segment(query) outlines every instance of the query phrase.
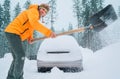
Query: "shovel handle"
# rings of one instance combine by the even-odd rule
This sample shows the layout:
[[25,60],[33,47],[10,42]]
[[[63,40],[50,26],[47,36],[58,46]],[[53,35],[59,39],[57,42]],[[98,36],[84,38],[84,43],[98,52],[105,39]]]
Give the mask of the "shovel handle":
[[[86,28],[84,27],[82,27],[77,29],[71,30],[57,34],[55,35],[58,36],[67,35],[77,32],[82,32],[86,30]],[[33,42],[46,39],[46,38],[50,38],[48,37],[42,37],[38,38],[35,38],[31,41]],[[90,27],[88,28],[92,29],[94,28]]]

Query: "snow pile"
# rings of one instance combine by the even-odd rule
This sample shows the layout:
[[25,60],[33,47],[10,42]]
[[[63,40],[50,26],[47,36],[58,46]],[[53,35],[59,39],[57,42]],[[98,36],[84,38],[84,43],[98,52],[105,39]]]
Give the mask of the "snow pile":
[[[93,54],[95,55],[89,56],[89,60],[86,60],[84,62],[84,70],[81,74],[81,79],[119,79],[120,77],[119,72],[120,74],[120,62],[119,64],[120,56],[120,52],[119,54],[120,48],[120,43],[116,44],[114,44],[104,48],[104,49],[98,51]],[[86,59],[86,57],[82,57],[84,58]]]
[[101,36],[101,38],[103,38],[107,43],[108,44],[120,42],[120,30],[119,32],[120,26],[120,18],[117,19],[117,20],[108,26],[102,31],[100,32]]

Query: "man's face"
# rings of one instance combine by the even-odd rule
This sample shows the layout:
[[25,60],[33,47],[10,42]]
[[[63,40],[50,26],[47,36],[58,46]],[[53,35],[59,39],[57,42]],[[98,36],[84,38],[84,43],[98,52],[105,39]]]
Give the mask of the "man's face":
[[45,8],[41,8],[40,11],[41,16],[43,17],[47,14],[47,10]]

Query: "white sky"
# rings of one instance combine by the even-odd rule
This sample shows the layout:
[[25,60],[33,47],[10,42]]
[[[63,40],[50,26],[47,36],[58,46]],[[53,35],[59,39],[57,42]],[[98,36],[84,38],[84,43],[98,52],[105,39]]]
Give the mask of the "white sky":
[[118,6],[120,6],[120,0],[105,0],[105,4],[107,5],[108,4],[112,4],[115,10],[117,11],[118,10]]

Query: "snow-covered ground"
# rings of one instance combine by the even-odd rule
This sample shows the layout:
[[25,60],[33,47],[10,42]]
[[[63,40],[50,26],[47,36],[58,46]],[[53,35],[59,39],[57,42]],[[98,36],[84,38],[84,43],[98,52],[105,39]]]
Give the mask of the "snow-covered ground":
[[[50,71],[52,72],[46,73],[38,73],[37,70],[36,62],[35,60],[31,60],[31,61],[27,59],[26,60],[24,70],[24,78],[27,79],[49,79],[47,78],[52,79],[120,79],[120,74],[119,76],[120,70],[120,61],[119,63],[120,57],[120,43],[115,43],[117,44],[113,44],[106,47],[94,53],[91,51],[87,49],[84,49],[82,48],[83,61],[84,69],[82,72],[74,73],[65,73],[59,70],[59,69],[55,67]],[[12,62],[12,58],[11,54],[6,54],[5,57],[0,59],[0,79],[6,79],[7,73],[10,66],[11,60]]]

